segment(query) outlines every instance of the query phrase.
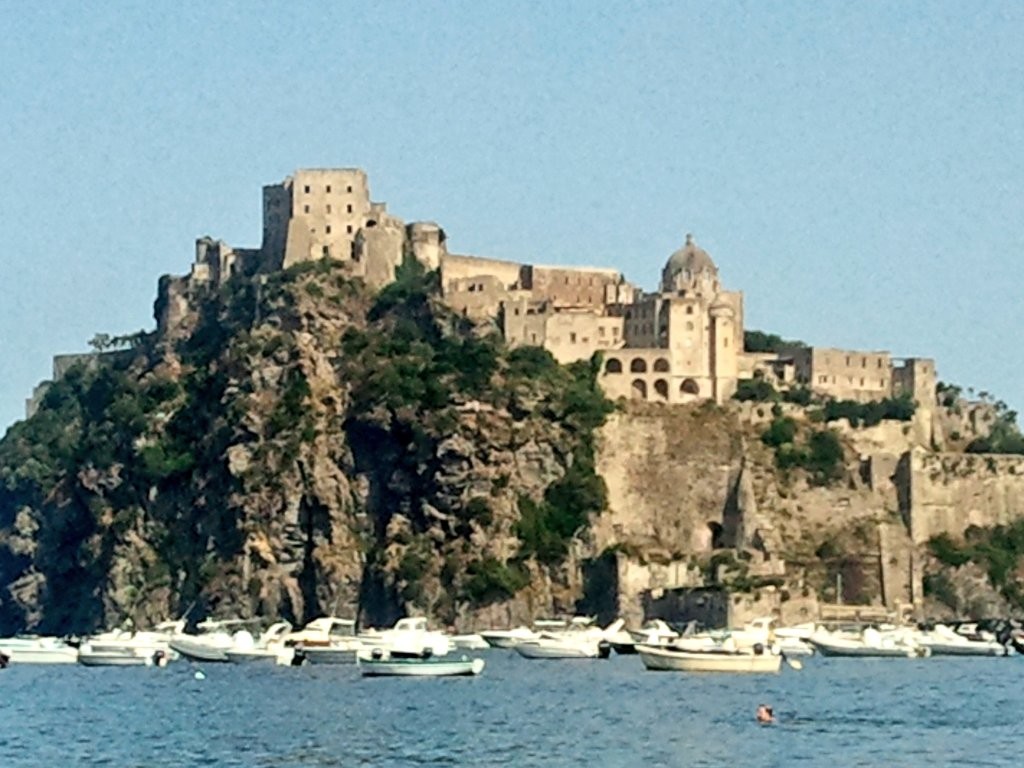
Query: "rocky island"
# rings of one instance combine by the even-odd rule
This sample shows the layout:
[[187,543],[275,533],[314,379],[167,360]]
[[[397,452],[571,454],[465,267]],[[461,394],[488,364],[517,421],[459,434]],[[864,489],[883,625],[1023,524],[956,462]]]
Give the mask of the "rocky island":
[[27,416],[0,440],[0,636],[27,629],[51,633],[85,632],[131,619],[138,627],[180,614],[280,618],[300,623],[327,612],[378,625],[412,613],[461,629],[526,622],[537,616],[581,612],[639,621],[651,615],[735,624],[765,613],[803,622],[840,610],[908,616],[1008,615],[1024,605],[1016,580],[1024,545],[1024,446],[1011,411],[988,395],[973,400],[937,380],[934,360],[810,346],[744,328],[743,293],[723,289],[716,264],[690,237],[667,260],[658,290],[645,293],[615,270],[539,266],[449,253],[444,229],[431,222],[404,223],[370,198],[366,175],[359,169],[303,170],[263,191],[264,231],[260,248],[239,248],[201,237],[189,275],[161,277],[155,307],[156,331],[94,339],[94,354],[56,357],[53,379],[35,390]]

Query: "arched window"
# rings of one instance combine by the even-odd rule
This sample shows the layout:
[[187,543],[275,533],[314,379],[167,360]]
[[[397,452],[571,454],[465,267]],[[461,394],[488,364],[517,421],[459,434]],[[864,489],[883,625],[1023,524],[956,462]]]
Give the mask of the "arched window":
[[647,370],[647,364],[643,359],[639,358],[634,358],[630,364],[630,371],[634,373],[645,373]]
[[637,379],[632,382],[631,389],[631,396],[635,399],[647,400],[647,387],[645,382],[641,379]]
[[654,384],[654,391],[659,400],[668,401],[669,389],[668,382],[664,379],[657,379]]
[[680,390],[682,394],[691,395],[699,395],[699,385],[694,379],[688,378],[681,383]]
[[608,374],[617,374],[622,373],[623,370],[621,361],[615,358],[611,358],[606,362],[605,372]]
[[653,365],[653,371],[656,372],[666,373],[669,372],[670,368],[668,360],[664,358],[658,358]]

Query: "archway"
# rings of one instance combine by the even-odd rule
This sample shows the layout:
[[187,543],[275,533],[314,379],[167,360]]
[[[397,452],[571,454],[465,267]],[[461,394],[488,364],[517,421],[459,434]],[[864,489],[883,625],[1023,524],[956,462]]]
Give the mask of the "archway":
[[685,395],[689,395],[696,396],[700,394],[699,385],[693,378],[687,378],[680,384],[680,392]]
[[621,361],[614,358],[612,358],[607,361],[605,368],[605,372],[608,374],[617,374],[622,373],[623,370]]
[[669,394],[669,387],[668,382],[664,379],[657,379],[654,384],[654,391],[658,398],[663,401],[667,401]]
[[646,361],[640,358],[634,358],[630,364],[630,371],[634,373],[645,373],[647,370],[647,366]]
[[653,368],[654,372],[666,373],[670,371],[670,366],[668,360],[664,358],[659,358],[654,361]]
[[632,382],[631,389],[631,394],[632,398],[636,399],[647,400],[647,385],[642,379],[637,379]]

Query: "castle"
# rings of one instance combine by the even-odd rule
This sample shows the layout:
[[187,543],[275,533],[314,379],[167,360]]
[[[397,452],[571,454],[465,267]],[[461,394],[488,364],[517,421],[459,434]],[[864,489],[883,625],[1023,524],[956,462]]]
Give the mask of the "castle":
[[803,384],[820,395],[865,401],[908,393],[919,403],[930,405],[934,398],[935,366],[929,359],[894,359],[887,353],[799,346],[770,353],[745,352],[743,292],[724,290],[715,261],[688,234],[682,247],[669,256],[657,291],[648,293],[631,284],[615,269],[545,266],[449,253],[444,230],[434,222],[405,223],[388,212],[385,204],[371,201],[366,172],[360,169],[300,169],[282,182],[263,187],[263,230],[260,248],[236,248],[207,236],[196,240],[195,259],[188,276],[162,276],[154,312],[161,338],[173,339],[187,334],[193,301],[204,287],[221,285],[235,275],[267,274],[312,260],[331,259],[344,263],[348,272],[376,289],[393,282],[397,266],[409,255],[439,274],[444,299],[453,309],[476,322],[494,324],[511,346],[543,346],[561,363],[587,359],[600,350],[604,359],[599,382],[609,397],[669,403],[709,400],[722,403],[734,395],[742,379],[762,378],[784,386]]

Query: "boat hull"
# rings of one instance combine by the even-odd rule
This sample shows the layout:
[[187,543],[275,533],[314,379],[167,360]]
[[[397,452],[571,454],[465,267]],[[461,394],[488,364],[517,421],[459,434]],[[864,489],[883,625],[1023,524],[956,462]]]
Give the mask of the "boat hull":
[[229,662],[236,664],[276,664],[280,655],[277,651],[253,649],[254,650],[230,650],[223,652]]
[[924,646],[929,649],[932,656],[1008,656],[1007,648],[997,643],[981,643],[969,644],[947,643],[928,643]]
[[169,644],[170,648],[185,658],[196,661],[228,663],[226,649],[188,640],[175,638],[171,640]]
[[31,639],[14,638],[0,642],[0,651],[9,657],[11,663],[19,664],[76,664],[78,659],[78,649],[53,638]]
[[[556,644],[549,644],[533,642],[525,642],[514,646],[515,651],[524,658],[533,659],[588,659],[607,658],[607,651],[602,657],[602,650],[598,643],[582,645]],[[611,650],[609,645],[606,650]]]
[[102,667],[116,666],[120,667],[131,666],[147,666],[153,664],[153,659],[130,652],[92,651],[80,651],[78,658],[78,663],[85,666],[94,667]]
[[911,647],[890,647],[858,646],[835,643],[813,639],[809,641],[814,647],[817,652],[826,657],[875,658],[911,658],[924,655],[923,649],[918,649]]
[[653,671],[707,672],[723,673],[770,674],[778,673],[781,667],[782,656],[766,653],[761,654],[675,651],[670,649],[647,646],[638,646],[637,651],[646,668]]
[[481,673],[485,665],[484,660],[478,658],[453,660],[441,659],[395,659],[387,660],[359,659],[359,665],[363,676],[370,677],[399,676],[404,677],[434,677],[475,676]]
[[325,647],[303,647],[301,652],[307,663],[319,665],[331,665],[352,664],[356,663],[358,650],[354,649],[344,649]]

